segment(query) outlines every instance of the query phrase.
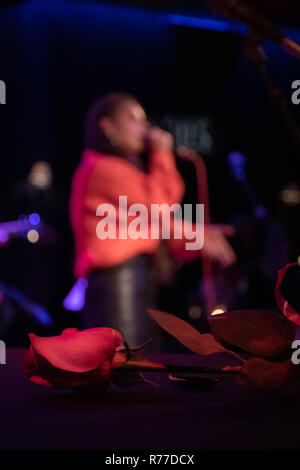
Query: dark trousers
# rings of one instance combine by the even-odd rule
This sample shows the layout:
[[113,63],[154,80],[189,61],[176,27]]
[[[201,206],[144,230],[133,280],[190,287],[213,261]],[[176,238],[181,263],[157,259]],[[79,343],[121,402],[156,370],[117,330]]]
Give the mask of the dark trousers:
[[157,290],[153,269],[151,256],[145,254],[134,257],[119,265],[109,268],[96,270],[89,274],[88,279],[88,285],[86,293],[86,302],[82,314],[82,325],[84,328],[103,327],[110,327],[122,332],[127,342],[131,347],[140,345],[153,336],[155,337],[153,346],[148,349],[157,351],[161,349],[161,330],[150,317],[147,312],[147,308],[155,308],[156,304]]

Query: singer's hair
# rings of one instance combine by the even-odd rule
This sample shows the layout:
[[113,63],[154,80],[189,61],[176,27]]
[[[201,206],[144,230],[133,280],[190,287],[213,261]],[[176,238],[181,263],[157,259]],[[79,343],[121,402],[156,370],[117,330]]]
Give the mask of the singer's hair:
[[131,94],[117,92],[113,93],[107,94],[98,99],[93,103],[86,116],[85,123],[85,129],[84,142],[85,148],[92,149],[105,154],[117,155],[119,151],[114,147],[100,127],[99,122],[101,118],[108,117],[113,117],[124,103],[130,101],[138,102],[137,98]]

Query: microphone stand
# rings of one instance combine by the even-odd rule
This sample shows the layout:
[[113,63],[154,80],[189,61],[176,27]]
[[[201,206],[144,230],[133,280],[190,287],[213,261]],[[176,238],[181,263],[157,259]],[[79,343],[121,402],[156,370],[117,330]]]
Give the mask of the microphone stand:
[[[183,146],[177,147],[177,153],[182,159],[190,162],[194,165],[196,172],[197,183],[198,201],[200,204],[204,204],[204,210],[205,226],[208,227],[211,223],[209,198],[208,185],[207,171],[205,162],[202,156],[198,154],[195,150]],[[210,315],[217,305],[217,293],[213,269],[213,262],[207,257],[203,255],[201,259],[203,280],[202,282],[203,292],[203,298],[207,315]]]

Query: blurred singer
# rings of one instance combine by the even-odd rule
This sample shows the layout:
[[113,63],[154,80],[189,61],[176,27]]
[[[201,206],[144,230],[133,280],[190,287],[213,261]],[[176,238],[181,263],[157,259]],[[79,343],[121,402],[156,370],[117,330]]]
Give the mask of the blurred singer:
[[[155,279],[153,267],[153,256],[159,247],[161,240],[148,238],[130,239],[98,239],[96,229],[99,219],[96,214],[97,206],[107,203],[114,205],[118,218],[119,196],[127,196],[128,207],[135,203],[145,204],[149,211],[151,204],[172,204],[181,202],[185,189],[183,180],[177,169],[173,152],[173,140],[172,135],[156,127],[150,127],[145,111],[135,97],[121,93],[112,93],[101,98],[94,103],[87,115],[85,129],[85,148],[82,159],[73,177],[70,208],[76,248],[75,269],[75,277],[86,277],[88,281],[85,306],[82,313],[82,324],[84,328],[103,326],[120,329],[131,346],[143,343],[153,332],[154,325],[146,311],[147,307],[155,307]],[[205,256],[226,266],[235,262],[235,254],[220,229],[211,227],[206,231],[204,249],[186,252],[185,247],[186,240],[173,239],[165,241],[169,254],[183,261],[188,261],[198,256]]]

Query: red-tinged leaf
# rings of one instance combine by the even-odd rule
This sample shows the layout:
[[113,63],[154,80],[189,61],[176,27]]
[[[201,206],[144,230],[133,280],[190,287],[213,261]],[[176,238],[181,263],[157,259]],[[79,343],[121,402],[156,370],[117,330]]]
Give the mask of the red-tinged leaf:
[[296,380],[299,376],[300,371],[298,367],[292,364],[293,363],[289,360],[282,362],[272,362],[257,358],[252,358],[245,362],[240,373],[236,378],[237,382],[244,387],[255,389],[266,389],[272,390],[281,389],[285,387]]
[[218,343],[211,334],[202,334],[189,324],[183,320],[171,314],[156,310],[148,309],[148,312],[153,319],[166,331],[177,339],[181,343],[189,349],[194,352],[201,355],[208,355],[221,352],[227,352],[232,353]]
[[270,359],[290,350],[295,334],[295,325],[276,313],[265,310],[242,310],[229,312],[213,317],[210,322],[213,335],[219,342],[224,341],[232,345],[237,346],[249,353],[262,358]]

